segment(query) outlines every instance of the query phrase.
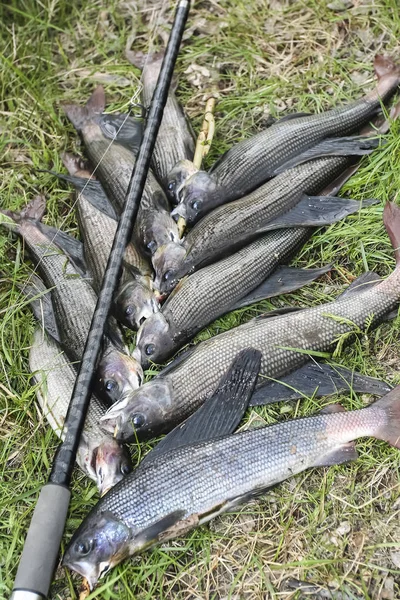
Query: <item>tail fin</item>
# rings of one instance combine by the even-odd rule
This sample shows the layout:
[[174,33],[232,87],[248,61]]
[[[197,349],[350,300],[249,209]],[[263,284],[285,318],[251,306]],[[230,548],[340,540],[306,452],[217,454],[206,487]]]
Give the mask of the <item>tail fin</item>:
[[105,92],[103,86],[98,86],[87,102],[85,106],[81,106],[76,104],[64,104],[62,107],[68,118],[77,130],[81,131],[84,125],[96,116],[101,114],[105,108]]
[[379,426],[378,430],[374,435],[374,437],[384,440],[393,446],[400,449],[400,386],[397,386],[387,394],[378,400],[373,404],[373,408],[378,408],[384,411],[386,418],[384,424]]
[[393,61],[389,56],[377,55],[374,61],[374,70],[378,80],[378,84],[375,91],[371,94],[382,98],[386,98],[388,94],[393,93],[400,82],[400,66]]
[[19,224],[22,220],[27,219],[31,219],[41,221],[46,209],[46,201],[44,195],[39,195],[35,197],[19,212],[6,209],[0,210],[0,214],[2,214],[12,219],[15,224]]
[[384,208],[383,215],[384,226],[385,227],[393,247],[397,265],[400,265],[400,206],[399,206],[392,202],[387,202]]
[[143,69],[146,63],[150,63],[156,62],[163,58],[165,52],[162,50],[158,52],[154,52],[149,54],[144,53],[140,51],[126,50],[125,55],[127,59],[132,65],[141,70]]
[[95,178],[92,174],[88,167],[87,163],[80,157],[71,153],[65,152],[61,154],[61,158],[64,165],[68,171],[71,176],[89,179],[89,178],[93,179]]

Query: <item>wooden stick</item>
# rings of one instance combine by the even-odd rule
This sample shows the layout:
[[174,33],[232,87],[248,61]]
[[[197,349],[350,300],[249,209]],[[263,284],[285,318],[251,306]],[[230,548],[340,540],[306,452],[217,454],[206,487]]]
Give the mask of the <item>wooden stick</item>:
[[[212,95],[206,102],[205,112],[202,125],[196,142],[195,152],[193,162],[196,168],[200,169],[201,167],[203,158],[208,155],[215,131],[215,125],[214,112],[216,104],[216,98]],[[183,217],[179,217],[177,224],[179,236],[182,237],[187,223]]]

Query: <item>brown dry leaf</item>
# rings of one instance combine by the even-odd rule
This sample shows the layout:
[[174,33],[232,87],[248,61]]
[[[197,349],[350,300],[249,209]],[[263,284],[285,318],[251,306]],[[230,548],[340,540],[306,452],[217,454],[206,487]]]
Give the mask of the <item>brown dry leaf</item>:
[[211,77],[211,71],[206,67],[194,63],[189,66],[184,73],[187,75],[187,79],[192,85],[196,87],[203,88]]

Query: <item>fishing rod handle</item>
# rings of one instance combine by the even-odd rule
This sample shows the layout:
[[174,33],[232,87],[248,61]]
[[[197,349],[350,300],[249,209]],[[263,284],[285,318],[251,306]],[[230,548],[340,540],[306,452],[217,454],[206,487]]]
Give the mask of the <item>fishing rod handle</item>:
[[[48,482],[42,489],[37,502],[29,528],[14,584],[11,600],[42,600],[46,598],[49,590],[56,564],[67,515],[70,496],[70,490],[66,487]],[[38,540],[42,540],[42,544],[38,544]]]

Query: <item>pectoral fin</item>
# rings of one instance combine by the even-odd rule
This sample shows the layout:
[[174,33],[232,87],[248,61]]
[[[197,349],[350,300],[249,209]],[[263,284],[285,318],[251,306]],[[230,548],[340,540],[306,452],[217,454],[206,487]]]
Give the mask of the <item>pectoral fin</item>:
[[363,375],[343,367],[336,366],[334,367],[324,363],[308,362],[299,369],[282,378],[278,381],[269,381],[258,386],[251,399],[249,405],[254,406],[297,399],[304,397],[319,397],[346,392],[352,390],[358,393],[368,393],[379,396],[383,396],[391,390],[391,386],[381,380]]
[[35,275],[31,274],[27,282],[18,286],[21,292],[29,302],[30,306],[35,317],[46,332],[55,340],[59,343],[61,343],[59,332],[53,306],[52,302],[51,293],[46,287],[40,278]]
[[163,438],[155,448],[145,457],[145,461],[150,460],[172,449],[195,443],[212,439],[233,433],[240,422],[247,408],[249,400],[252,395],[258,376],[261,360],[261,352],[250,348],[238,353],[228,370],[220,381],[216,390],[197,411]]
[[70,235],[57,228],[41,223],[38,223],[38,227],[47,238],[51,242],[57,245],[59,249],[63,251],[71,260],[81,276],[85,276],[87,272],[87,268],[84,256],[82,242]]
[[276,168],[273,174],[276,175],[288,169],[312,159],[319,158],[323,156],[360,156],[369,154],[379,146],[380,140],[378,137],[372,138],[364,137],[348,136],[339,138],[330,138],[323,140],[317,144],[294,157],[288,160],[280,166]]
[[265,281],[246,296],[241,299],[235,304],[228,309],[235,310],[275,296],[291,292],[300,288],[312,282],[320,276],[328,272],[332,267],[330,264],[321,268],[311,269],[306,269],[282,266],[275,270]]
[[349,215],[358,211],[362,208],[376,204],[378,201],[374,199],[367,199],[359,201],[333,196],[305,196],[291,210],[266,224],[262,227],[258,229],[257,233],[262,233],[280,228],[302,226],[318,227],[328,225],[337,222]]

